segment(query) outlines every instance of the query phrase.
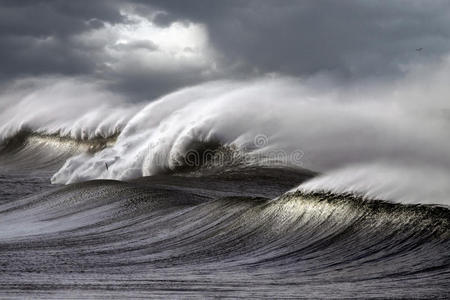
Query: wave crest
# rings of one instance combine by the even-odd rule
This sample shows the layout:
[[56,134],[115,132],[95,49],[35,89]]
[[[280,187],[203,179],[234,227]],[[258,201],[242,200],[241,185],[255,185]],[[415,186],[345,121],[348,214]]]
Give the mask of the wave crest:
[[[0,132],[4,136],[8,134],[6,128],[27,128],[42,135],[56,135],[82,140],[110,137],[118,133],[115,143],[94,151],[77,152],[53,175],[52,182],[63,184],[92,179],[126,179],[176,171],[190,166],[193,153],[203,154],[205,146],[217,154],[218,148],[233,149],[233,153],[244,153],[245,165],[265,165],[280,164],[286,167],[301,167],[334,176],[334,171],[358,164],[364,165],[381,164],[388,167],[383,170],[373,168],[372,174],[358,177],[366,186],[374,185],[373,178],[381,178],[382,172],[393,175],[385,179],[398,186],[408,182],[396,169],[401,165],[406,173],[421,170],[434,175],[423,176],[424,186],[431,187],[425,191],[440,190],[435,179],[442,174],[450,174],[449,142],[446,138],[449,127],[448,118],[442,112],[449,105],[438,95],[430,95],[425,83],[405,79],[403,91],[396,86],[383,86],[374,93],[372,87],[356,91],[339,88],[327,81],[302,81],[298,79],[274,77],[242,82],[225,81],[211,82],[179,90],[147,104],[132,104],[91,84],[75,82],[64,82],[52,87],[47,83],[36,92],[28,94],[1,114]],[[400,197],[394,193],[392,199],[402,201],[409,196],[403,193]],[[433,195],[425,195],[420,201],[434,202]],[[409,85],[416,87],[412,96]],[[441,78],[435,82],[447,82]],[[422,107],[420,111],[410,107]],[[29,112],[36,109],[35,115]]]

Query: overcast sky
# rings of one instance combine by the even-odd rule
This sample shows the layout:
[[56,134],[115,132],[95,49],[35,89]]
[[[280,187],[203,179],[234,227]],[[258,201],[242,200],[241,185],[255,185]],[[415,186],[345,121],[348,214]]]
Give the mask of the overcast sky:
[[88,0],[84,1],[48,0],[0,0],[0,84],[4,86],[19,78],[42,77],[75,77],[100,82],[113,91],[121,93],[136,101],[151,99],[177,88],[210,80],[229,78],[245,78],[274,73],[305,77],[324,73],[344,81],[352,81],[370,78],[385,79],[401,77],[411,65],[435,62],[448,55],[450,48],[450,1],[274,1],[240,1],[180,0],[140,1]]

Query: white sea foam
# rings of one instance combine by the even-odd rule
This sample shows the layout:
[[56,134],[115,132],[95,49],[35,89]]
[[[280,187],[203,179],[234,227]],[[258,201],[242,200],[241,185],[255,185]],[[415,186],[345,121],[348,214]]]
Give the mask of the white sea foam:
[[450,205],[450,177],[448,168],[442,168],[435,166],[416,164],[407,165],[390,162],[390,163],[377,162],[377,163],[360,164],[347,166],[330,172],[317,177],[301,185],[296,189],[306,193],[313,192],[354,193],[361,195],[369,199],[380,199],[413,204],[423,203],[432,204]]
[[[69,183],[98,178],[125,179],[156,174],[179,166],[194,143],[217,142],[225,146],[230,145],[256,156],[274,152],[287,154],[302,151],[302,167],[325,173],[299,188],[307,190],[357,191],[371,196],[401,201],[447,204],[448,186],[450,176],[449,105],[447,100],[450,90],[447,84],[450,72],[449,63],[438,69],[413,72],[403,80],[387,84],[371,84],[342,87],[325,77],[319,76],[305,80],[275,76],[245,81],[217,81],[179,90],[146,104],[131,104],[121,97],[105,91],[100,86],[76,80],[63,80],[54,84],[49,81],[34,83],[30,89],[9,91],[2,94],[3,111],[0,115],[0,133],[5,137],[24,127],[40,132],[66,135],[75,138],[92,138],[96,136],[108,136],[120,131],[116,144],[95,154],[84,153],[70,158],[52,178],[53,183]],[[263,145],[254,145],[255,136],[266,136]]]
[[122,98],[104,89],[98,84],[91,83],[87,80],[65,78],[61,79],[53,78],[45,78],[41,79],[30,79],[22,80],[0,93],[0,142],[21,130],[25,129],[44,134],[56,134],[77,139],[85,139],[97,137],[108,137],[119,131],[124,127],[128,120],[141,106],[137,105],[130,105]]

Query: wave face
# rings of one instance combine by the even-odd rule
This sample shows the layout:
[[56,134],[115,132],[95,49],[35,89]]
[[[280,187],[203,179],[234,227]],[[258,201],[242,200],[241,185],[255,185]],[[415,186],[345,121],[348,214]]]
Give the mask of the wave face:
[[65,186],[20,200],[0,205],[0,284],[5,295],[27,297],[59,298],[71,295],[90,298],[131,297],[218,297],[311,297],[326,298],[339,296],[363,298],[378,297],[434,298],[448,295],[448,283],[450,279],[450,211],[443,207],[393,204],[381,201],[368,201],[349,195],[338,196],[318,193],[283,192],[312,177],[310,173],[280,169],[247,168],[200,177],[159,175],[126,182],[107,180],[92,181]]

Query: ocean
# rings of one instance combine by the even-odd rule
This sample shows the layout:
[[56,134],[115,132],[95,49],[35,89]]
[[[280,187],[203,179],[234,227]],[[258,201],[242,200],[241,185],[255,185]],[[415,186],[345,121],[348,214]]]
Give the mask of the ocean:
[[[446,127],[436,123],[425,124],[419,129],[409,128],[411,119],[373,108],[371,117],[359,105],[340,108],[334,104],[319,106],[300,102],[282,101],[274,108],[272,98],[288,99],[301,92],[288,80],[266,81],[246,85],[219,82],[181,90],[153,102],[113,106],[71,102],[53,106],[46,100],[43,110],[31,109],[29,116],[24,111],[24,102],[12,106],[18,114],[2,114],[0,157],[0,297],[45,299],[84,298],[116,299],[135,298],[443,298],[450,297],[450,214],[448,195],[449,155],[443,138]],[[397,127],[388,127],[395,118]],[[253,100],[243,105],[242,98]]]

